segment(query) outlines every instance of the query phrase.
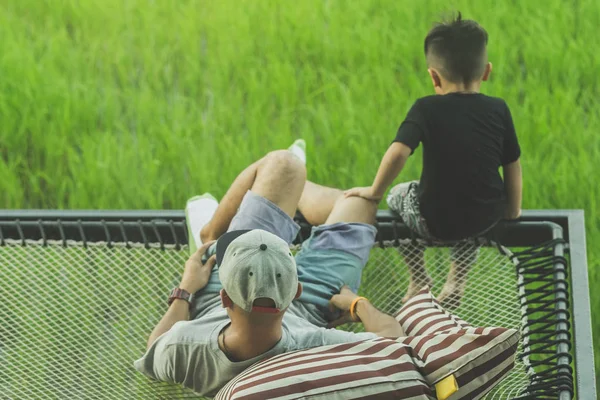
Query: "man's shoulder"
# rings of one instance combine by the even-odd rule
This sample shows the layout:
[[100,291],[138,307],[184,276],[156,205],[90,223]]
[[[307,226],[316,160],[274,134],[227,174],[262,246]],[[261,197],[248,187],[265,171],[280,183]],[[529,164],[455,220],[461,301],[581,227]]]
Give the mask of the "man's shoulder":
[[372,333],[356,333],[330,328],[319,327],[301,318],[293,316],[286,321],[284,318],[284,327],[289,333],[291,341],[289,345],[295,349],[304,349],[328,345],[357,342],[358,341],[372,339],[378,336]]
[[194,320],[184,321],[180,321],[174,324],[171,328],[165,335],[164,339],[165,345],[183,344],[198,345],[209,344],[212,332],[220,326],[226,323],[229,319],[226,313],[215,312]]

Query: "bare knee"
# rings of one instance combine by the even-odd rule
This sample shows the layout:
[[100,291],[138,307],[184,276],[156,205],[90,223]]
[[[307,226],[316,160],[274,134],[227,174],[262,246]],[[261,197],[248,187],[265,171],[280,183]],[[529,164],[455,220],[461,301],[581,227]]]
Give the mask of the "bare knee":
[[326,222],[328,224],[339,222],[356,223],[362,223],[374,225],[376,220],[376,216],[377,206],[375,202],[357,197],[344,198],[343,193],[336,202],[331,213]]
[[306,180],[306,170],[302,161],[288,150],[271,152],[258,162],[258,167],[255,180],[251,190],[256,194],[265,198],[275,204],[287,214],[294,217]]
[[296,156],[288,150],[277,150],[269,153],[260,161],[259,168],[259,172],[263,173],[267,173],[270,175],[277,175],[287,180],[297,179],[306,180],[306,169],[304,163]]

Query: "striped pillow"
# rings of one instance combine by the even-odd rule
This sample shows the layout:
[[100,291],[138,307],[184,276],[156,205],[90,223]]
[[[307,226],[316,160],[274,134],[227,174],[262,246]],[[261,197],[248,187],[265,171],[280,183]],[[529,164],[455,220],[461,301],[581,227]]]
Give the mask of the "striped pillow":
[[444,310],[435,298],[430,292],[429,287],[425,286],[422,290],[404,304],[402,308],[396,313],[395,317],[402,327],[407,336],[426,335],[438,332],[443,332],[449,329],[456,328],[466,328],[471,327],[471,325],[454,315]]
[[280,399],[396,399],[429,400],[435,399],[431,387],[423,378],[414,362],[410,348],[400,342],[382,338],[367,341],[327,346],[281,354],[253,365],[233,379],[217,393],[215,400],[228,400],[232,399],[247,400]]
[[448,399],[478,399],[487,393],[507,375],[514,366],[515,355],[518,347],[520,335],[517,330],[504,328],[476,328],[443,309],[426,287],[405,304],[395,317],[409,336],[397,340],[414,350],[414,357],[423,375],[432,386],[452,377],[456,380],[457,390]]
[[[434,399],[479,399],[488,393],[512,368],[520,334],[515,329],[495,328],[476,328],[444,310],[426,289],[405,304],[396,317],[410,336],[392,340],[384,338],[354,343],[327,346],[281,354],[253,365],[228,383],[216,396],[217,400],[241,399],[245,400],[282,399]],[[443,396],[441,385],[452,379],[453,389]]]

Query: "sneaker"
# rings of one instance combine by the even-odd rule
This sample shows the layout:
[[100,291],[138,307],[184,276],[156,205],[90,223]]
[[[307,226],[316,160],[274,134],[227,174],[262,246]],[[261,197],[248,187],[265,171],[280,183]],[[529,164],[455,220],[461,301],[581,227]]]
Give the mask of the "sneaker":
[[190,254],[193,254],[202,244],[200,237],[200,231],[212,218],[219,204],[217,200],[210,193],[205,193],[205,194],[191,198],[187,201],[185,210]]

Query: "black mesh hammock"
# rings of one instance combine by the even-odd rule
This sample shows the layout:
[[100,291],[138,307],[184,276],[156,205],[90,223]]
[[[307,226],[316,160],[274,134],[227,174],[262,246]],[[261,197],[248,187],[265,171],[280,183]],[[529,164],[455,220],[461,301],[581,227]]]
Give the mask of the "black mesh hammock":
[[[37,398],[194,398],[195,394],[178,386],[150,381],[133,369],[132,363],[143,354],[147,336],[166,309],[165,296],[177,282],[187,255],[187,232],[183,211],[100,212],[0,211],[0,330],[0,398],[14,399]],[[556,219],[525,216],[522,222],[502,224],[485,237],[475,240],[483,247],[469,275],[466,292],[459,307],[452,311],[473,325],[521,328],[522,339],[515,368],[485,399],[571,399],[574,395],[593,392],[593,358],[577,352],[578,346],[591,350],[591,337],[584,336],[589,323],[589,299],[574,290],[587,292],[587,282],[573,282],[573,259],[570,253],[573,237],[567,238]],[[363,274],[361,292],[383,311],[394,313],[400,306],[408,281],[407,270],[401,255],[425,246],[426,265],[435,282],[433,292],[439,292],[449,266],[448,246],[438,243],[426,243],[414,238],[395,216],[381,211],[377,218],[378,238]],[[294,249],[308,236],[310,227],[299,217],[302,229]],[[583,327],[578,338],[572,333],[577,323]],[[576,300],[579,308],[576,321],[571,312]],[[347,325],[344,329],[359,331],[361,326]]]

